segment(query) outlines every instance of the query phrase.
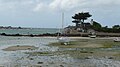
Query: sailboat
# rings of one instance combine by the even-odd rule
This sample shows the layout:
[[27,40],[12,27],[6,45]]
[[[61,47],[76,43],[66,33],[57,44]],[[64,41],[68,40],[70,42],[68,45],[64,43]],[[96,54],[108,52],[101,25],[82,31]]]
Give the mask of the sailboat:
[[117,37],[113,39],[115,43],[116,42],[120,42],[120,37]]
[[[60,36],[59,32],[57,38],[58,42],[62,43],[60,44],[68,45],[70,40],[69,38],[68,40],[68,38],[64,36],[65,37],[61,36]],[[62,32],[64,25],[63,26],[64,21],[64,13],[62,13],[62,29],[58,31],[62,33],[64,32]]]
[[96,38],[95,32],[92,32],[91,36],[90,34],[89,37],[92,38]]

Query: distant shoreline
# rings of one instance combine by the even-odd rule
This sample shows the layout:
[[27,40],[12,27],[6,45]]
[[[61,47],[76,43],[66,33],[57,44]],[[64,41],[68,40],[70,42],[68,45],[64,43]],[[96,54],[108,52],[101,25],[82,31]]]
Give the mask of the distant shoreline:
[[[20,33],[15,34],[11,34],[1,33],[0,35],[3,36],[22,36],[35,37],[44,37],[44,36],[57,37],[58,35],[58,33],[50,33],[36,34],[18,34]],[[120,33],[96,33],[96,36],[99,37],[120,37]],[[89,34],[87,33],[80,33],[78,34],[60,34],[60,36],[74,37],[89,37]]]
[[19,27],[7,26],[0,26],[0,29],[60,29],[58,28],[42,28],[36,27],[38,28],[32,27],[23,27],[17,26]]

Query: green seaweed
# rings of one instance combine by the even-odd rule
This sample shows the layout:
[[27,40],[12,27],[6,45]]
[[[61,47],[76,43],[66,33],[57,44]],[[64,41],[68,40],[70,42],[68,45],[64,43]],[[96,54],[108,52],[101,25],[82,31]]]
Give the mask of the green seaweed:
[[49,55],[52,53],[48,52],[25,52],[25,54],[28,54],[34,56],[38,56]]

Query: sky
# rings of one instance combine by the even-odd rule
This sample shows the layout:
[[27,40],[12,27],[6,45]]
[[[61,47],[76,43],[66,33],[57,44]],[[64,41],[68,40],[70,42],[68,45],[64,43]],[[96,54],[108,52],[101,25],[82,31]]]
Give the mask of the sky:
[[91,20],[89,19],[93,19],[101,24],[103,25],[101,26],[107,26],[112,27],[114,25],[119,24],[120,26],[120,0],[0,0],[0,26],[14,26],[29,27],[46,28],[58,28],[62,26],[61,23],[61,16],[63,12],[64,14],[64,27],[68,26],[69,25],[75,25],[72,22],[72,18],[70,17],[74,16],[74,14],[81,12],[88,12],[93,16],[86,21],[87,22]]

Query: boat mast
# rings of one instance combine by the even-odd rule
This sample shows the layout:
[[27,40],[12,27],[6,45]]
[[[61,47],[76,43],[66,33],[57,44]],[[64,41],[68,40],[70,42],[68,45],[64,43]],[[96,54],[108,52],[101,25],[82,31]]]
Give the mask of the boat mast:
[[63,33],[64,21],[64,13],[62,11],[61,18],[61,28],[59,28],[59,32],[58,35],[56,36],[60,36],[60,34],[59,33],[63,34],[61,33]]
[[61,33],[63,33],[64,23],[64,12],[62,12],[62,16],[61,21],[62,19],[62,24]]

